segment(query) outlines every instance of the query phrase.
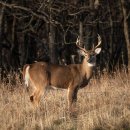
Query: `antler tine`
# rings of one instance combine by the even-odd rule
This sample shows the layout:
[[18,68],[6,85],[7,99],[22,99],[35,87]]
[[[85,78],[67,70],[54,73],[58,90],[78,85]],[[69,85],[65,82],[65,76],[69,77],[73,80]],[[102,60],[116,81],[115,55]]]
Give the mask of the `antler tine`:
[[78,45],[80,41],[79,40],[79,36],[78,36],[76,41],[76,45]]
[[77,47],[85,52],[87,52],[85,49],[78,45],[79,41],[80,43],[79,37],[79,35],[76,42]]
[[98,44],[95,48],[95,49],[99,47],[101,44],[101,38],[99,34],[98,35]]

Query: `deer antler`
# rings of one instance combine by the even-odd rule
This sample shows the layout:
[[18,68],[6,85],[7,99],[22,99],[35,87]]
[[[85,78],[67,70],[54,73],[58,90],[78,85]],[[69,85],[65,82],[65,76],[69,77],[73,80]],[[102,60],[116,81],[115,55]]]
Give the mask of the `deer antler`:
[[101,38],[99,34],[98,35],[98,44],[95,48],[95,49],[99,47],[101,44]]
[[83,49],[82,47],[77,44],[80,43],[80,40],[78,35],[76,43],[77,47],[87,53],[87,52],[84,47]]

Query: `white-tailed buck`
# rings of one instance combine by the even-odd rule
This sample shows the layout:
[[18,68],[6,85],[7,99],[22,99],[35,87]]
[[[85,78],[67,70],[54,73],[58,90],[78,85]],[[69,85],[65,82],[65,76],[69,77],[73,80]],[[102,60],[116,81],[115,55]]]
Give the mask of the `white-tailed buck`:
[[99,47],[101,43],[101,39],[99,35],[98,36],[98,45],[90,51],[87,51],[83,48],[79,46],[78,45],[79,50],[78,50],[80,54],[84,56],[84,58],[81,64],[72,64],[64,66],[65,65],[57,65],[45,62],[38,62],[31,64],[26,64],[23,69],[23,77],[25,81],[25,84],[33,89],[33,91],[30,97],[31,102],[36,106],[38,106],[41,96],[44,94],[45,90],[48,86],[54,86],[58,88],[68,89],[68,103],[70,111],[71,111],[77,99],[77,93],[79,89],[85,87],[88,83],[92,76],[93,71],[94,67],[96,64],[96,55],[100,53],[101,49],[100,47]]

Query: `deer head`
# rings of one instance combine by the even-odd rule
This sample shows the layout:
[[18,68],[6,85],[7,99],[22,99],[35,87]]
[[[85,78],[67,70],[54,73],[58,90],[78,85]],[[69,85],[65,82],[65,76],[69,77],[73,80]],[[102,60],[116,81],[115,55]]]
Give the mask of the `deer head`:
[[84,56],[84,60],[87,62],[88,66],[95,66],[96,64],[96,55],[100,53],[101,51],[101,47],[99,47],[101,44],[101,38],[99,34],[98,35],[98,45],[92,49],[93,50],[88,51],[84,48],[80,47],[77,43],[79,42],[79,40],[77,40],[78,42],[76,42],[77,47],[79,48],[78,53],[83,56]]

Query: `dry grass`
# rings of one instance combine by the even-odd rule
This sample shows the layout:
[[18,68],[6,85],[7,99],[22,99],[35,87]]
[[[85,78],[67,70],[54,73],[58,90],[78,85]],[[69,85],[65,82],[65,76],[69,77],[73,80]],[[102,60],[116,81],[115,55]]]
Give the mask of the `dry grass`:
[[78,96],[77,109],[78,109],[77,113],[77,117],[71,117],[67,110],[67,99],[66,95],[67,91],[65,90],[48,90],[48,91],[41,101],[40,106],[36,111],[33,110],[31,104],[29,100],[29,96],[24,86],[16,78],[17,84],[16,86],[11,86],[11,84],[0,83],[0,130],[129,130],[130,128],[130,76],[123,74],[119,74],[114,77],[103,76],[98,82],[96,79],[92,79],[90,83],[86,88],[79,90]]

